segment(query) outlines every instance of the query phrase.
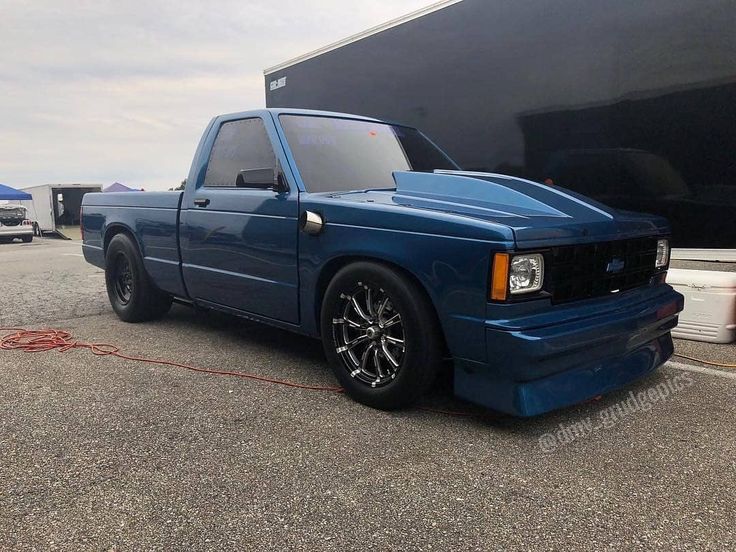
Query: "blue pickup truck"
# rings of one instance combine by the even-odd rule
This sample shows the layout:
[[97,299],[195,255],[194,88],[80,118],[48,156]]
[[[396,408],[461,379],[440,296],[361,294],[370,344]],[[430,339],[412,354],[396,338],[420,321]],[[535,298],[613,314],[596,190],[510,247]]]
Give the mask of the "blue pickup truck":
[[358,116],[302,110],[270,109],[218,116],[211,121],[199,143],[183,192],[86,194],[83,203],[83,253],[88,262],[105,269],[108,295],[114,310],[123,321],[138,322],[162,317],[175,300],[244,317],[321,339],[334,375],[353,398],[374,408],[393,409],[412,403],[428,388],[444,358],[453,359],[455,395],[475,403],[519,416],[537,415],[617,389],[656,369],[674,353],[671,335],[684,299],[664,282],[669,261],[668,222],[650,215],[618,211],[567,190],[500,174],[465,172],[417,129]]

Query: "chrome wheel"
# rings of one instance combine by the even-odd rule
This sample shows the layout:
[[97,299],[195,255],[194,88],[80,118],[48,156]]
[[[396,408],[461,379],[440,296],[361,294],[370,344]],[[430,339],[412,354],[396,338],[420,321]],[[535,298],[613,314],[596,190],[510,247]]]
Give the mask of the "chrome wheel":
[[395,308],[388,294],[382,289],[359,282],[351,294],[341,293],[340,298],[339,316],[332,319],[333,339],[335,349],[351,377],[373,388],[388,384],[394,379],[401,368],[406,349],[404,328],[401,315]]

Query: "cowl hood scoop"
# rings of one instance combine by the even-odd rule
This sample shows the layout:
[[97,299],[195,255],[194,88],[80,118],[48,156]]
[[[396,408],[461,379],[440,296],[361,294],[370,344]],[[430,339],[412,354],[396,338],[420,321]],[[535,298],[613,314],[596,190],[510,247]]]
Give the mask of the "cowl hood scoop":
[[[480,214],[491,214],[498,217],[541,216],[566,217],[566,214],[529,194],[529,189],[521,190],[509,185],[509,182],[499,183],[488,174],[482,173],[469,173],[438,171],[434,173],[402,172],[393,172],[397,190],[396,198],[406,197],[417,199],[424,200],[423,204],[430,208],[432,202],[442,209],[458,210],[464,213],[476,212]],[[536,186],[532,182],[527,183]]]
[[504,175],[457,171],[437,171],[430,173],[395,171],[393,175],[396,185],[393,202],[408,207],[440,211],[485,220],[510,227],[514,232],[516,241],[531,246],[550,244],[564,240],[585,238],[585,241],[622,239],[639,235],[668,232],[666,221],[658,217],[616,210],[568,190]]

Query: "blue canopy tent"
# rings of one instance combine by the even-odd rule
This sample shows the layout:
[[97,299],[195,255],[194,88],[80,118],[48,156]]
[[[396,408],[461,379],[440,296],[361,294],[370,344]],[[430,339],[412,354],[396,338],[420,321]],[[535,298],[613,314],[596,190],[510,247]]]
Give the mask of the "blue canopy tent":
[[31,200],[33,199],[31,195],[27,193],[23,192],[2,184],[0,184],[0,200],[20,201],[23,200]]

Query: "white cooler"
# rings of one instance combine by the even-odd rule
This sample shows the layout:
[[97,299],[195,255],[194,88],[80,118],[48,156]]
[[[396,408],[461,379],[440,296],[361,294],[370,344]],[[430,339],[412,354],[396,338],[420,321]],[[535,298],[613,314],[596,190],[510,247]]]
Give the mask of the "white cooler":
[[729,343],[736,340],[736,272],[722,272],[671,268],[668,272],[666,282],[685,297],[684,310],[680,313],[678,326],[672,331],[672,337],[717,343]]

